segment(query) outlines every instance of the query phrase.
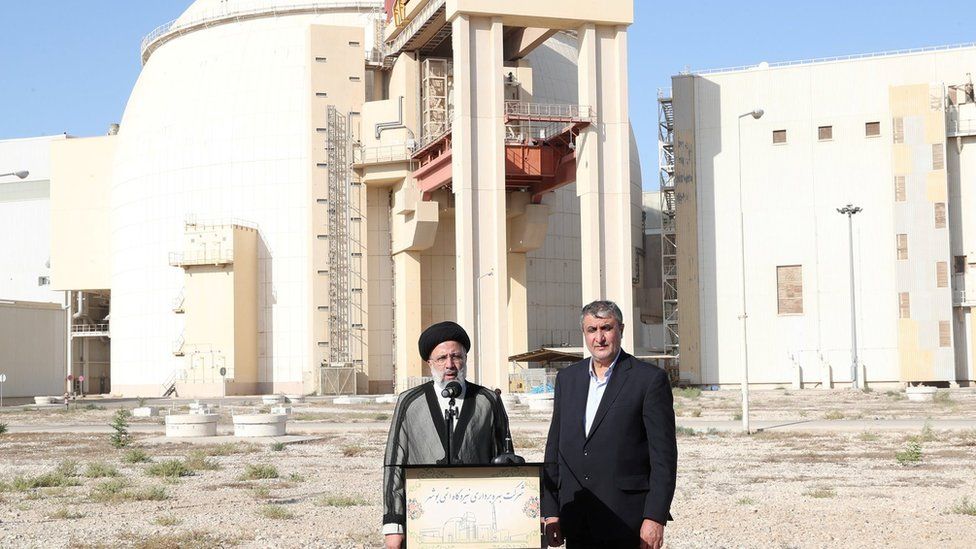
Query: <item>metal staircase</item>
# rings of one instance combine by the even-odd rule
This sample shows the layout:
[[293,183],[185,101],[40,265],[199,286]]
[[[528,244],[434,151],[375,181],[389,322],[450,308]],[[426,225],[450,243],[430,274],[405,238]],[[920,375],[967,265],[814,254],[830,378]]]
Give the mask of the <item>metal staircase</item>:
[[658,137],[661,212],[662,216],[661,268],[662,273],[663,320],[665,331],[665,350],[667,354],[677,357],[674,365],[680,367],[678,318],[679,313],[677,283],[677,246],[675,220],[676,211],[674,141],[674,112],[670,91],[658,90],[658,116],[659,120]]

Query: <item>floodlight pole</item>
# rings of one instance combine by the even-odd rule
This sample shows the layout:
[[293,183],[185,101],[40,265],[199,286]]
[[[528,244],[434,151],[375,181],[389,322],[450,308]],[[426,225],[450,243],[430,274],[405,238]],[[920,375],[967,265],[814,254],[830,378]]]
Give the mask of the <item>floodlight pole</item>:
[[857,336],[856,323],[855,285],[854,264],[852,221],[852,216],[862,211],[862,208],[848,204],[842,208],[837,208],[838,213],[844,214],[848,217],[849,239],[849,267],[850,289],[851,323],[851,386],[852,390],[857,390],[864,384],[865,380],[858,380],[858,369]]
[[742,405],[742,424],[743,430],[746,434],[750,434],[749,413],[748,368],[747,308],[746,285],[746,276],[744,224],[742,181],[742,157],[741,122],[744,117],[750,116],[754,119],[760,119],[765,112],[761,109],[755,109],[738,116],[737,124],[738,138],[737,144],[738,162],[738,190],[740,226],[741,281],[742,287],[741,291],[742,311],[739,318],[742,322],[742,374],[741,383]]

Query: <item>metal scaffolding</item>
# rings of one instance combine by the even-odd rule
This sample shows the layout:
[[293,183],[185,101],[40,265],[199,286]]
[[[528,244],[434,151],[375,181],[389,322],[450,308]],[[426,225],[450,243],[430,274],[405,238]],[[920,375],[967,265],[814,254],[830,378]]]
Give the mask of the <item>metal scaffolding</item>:
[[678,317],[679,313],[677,283],[677,247],[675,227],[676,201],[675,193],[674,130],[674,114],[670,91],[658,90],[658,117],[659,121],[658,138],[661,212],[662,213],[661,252],[663,315],[665,338],[664,344],[666,353],[676,357],[675,363],[680,369]]
[[350,350],[350,294],[349,229],[350,215],[349,206],[350,168],[347,162],[348,134],[347,120],[333,106],[329,106],[327,116],[328,200],[328,232],[329,306],[329,361],[330,365],[345,365],[353,362]]
[[426,144],[438,138],[450,130],[453,106],[450,95],[453,87],[453,64],[449,59],[433,58],[427,58],[422,61],[422,143]]

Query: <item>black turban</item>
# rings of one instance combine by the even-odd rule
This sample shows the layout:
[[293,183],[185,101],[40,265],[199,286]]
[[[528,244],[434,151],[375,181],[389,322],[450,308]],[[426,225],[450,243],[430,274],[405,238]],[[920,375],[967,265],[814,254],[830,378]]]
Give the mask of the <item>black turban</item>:
[[451,321],[445,321],[433,325],[424,330],[420,336],[418,344],[420,355],[423,360],[429,360],[430,355],[434,348],[440,344],[447,341],[453,341],[457,342],[463,346],[466,352],[470,350],[470,340],[464,329],[456,323]]

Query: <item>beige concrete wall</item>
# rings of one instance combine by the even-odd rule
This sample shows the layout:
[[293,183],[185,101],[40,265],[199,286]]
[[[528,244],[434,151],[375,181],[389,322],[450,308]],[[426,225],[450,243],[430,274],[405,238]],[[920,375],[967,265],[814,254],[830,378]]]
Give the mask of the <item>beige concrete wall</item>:
[[[951,263],[948,224],[940,228],[935,226],[934,213],[936,203],[946,206],[948,191],[947,185],[945,119],[942,105],[943,85],[923,83],[903,86],[892,86],[890,90],[890,107],[893,127],[896,121],[903,126],[902,143],[893,143],[892,176],[905,178],[905,201],[893,201],[894,217],[894,234],[908,234],[908,260],[896,260],[896,278],[897,292],[907,292],[910,300],[910,318],[898,318],[898,349],[900,381],[956,381],[954,353],[951,342],[945,346],[940,345],[939,322],[952,322],[951,295],[949,287],[937,288],[936,262]],[[933,161],[933,146],[942,148],[942,166],[936,166]]]
[[233,275],[234,279],[233,296],[234,303],[233,376],[236,385],[244,385],[227,394],[252,394],[256,392],[258,378],[257,355],[258,309],[257,305],[258,295],[257,244],[258,230],[236,226],[233,231],[234,255]]
[[[224,225],[187,227],[184,253],[188,258],[202,250],[232,258],[232,263],[216,265],[192,265],[185,267],[185,295],[184,366],[186,373],[185,383],[177,386],[181,396],[213,396],[225,394],[254,394],[258,389],[257,346],[257,230],[238,226]],[[227,370],[225,376],[220,375],[220,368]]]
[[521,0],[447,0],[447,19],[451,20],[461,13],[480,16],[500,16],[506,25],[539,27],[557,29],[568,29],[577,27],[584,22],[615,25],[630,25],[633,21],[633,2],[629,0],[613,0],[596,2],[589,0],[533,0],[529,2]]
[[677,240],[677,284],[679,308],[679,349],[681,375],[693,383],[702,383],[701,327],[698,236],[698,187],[696,171],[697,161],[696,145],[697,103],[696,78],[688,76],[675,76],[673,80],[674,135],[676,216],[675,221]]
[[116,140],[116,135],[89,138],[52,141],[51,146],[51,283],[53,289],[109,289],[111,285],[109,196]]
[[393,276],[394,270],[391,252],[390,201],[390,190],[386,188],[367,188],[367,277],[369,284],[368,316],[371,320],[368,335],[368,354],[366,367],[369,378],[369,393],[393,393],[394,365],[394,317]]
[[[309,149],[309,185],[308,202],[313,205],[309,210],[308,226],[312,237],[309,241],[311,292],[307,320],[311,325],[311,362],[304,368],[303,385],[298,392],[310,392],[318,389],[320,365],[329,361],[329,291],[328,258],[329,245],[328,224],[328,155],[326,147],[327,110],[329,105],[335,105],[341,115],[351,114],[350,143],[360,137],[358,129],[365,93],[365,69],[362,52],[365,36],[362,28],[319,25],[310,25],[308,32],[307,66],[309,75],[307,95],[309,103],[308,145]],[[365,254],[365,232],[358,222],[354,228],[356,248],[349,251]],[[270,390],[284,390],[283,380],[274,379],[272,374],[259,380]],[[361,212],[366,208],[365,193],[351,193],[351,198],[357,201],[352,209]],[[364,342],[355,349],[356,357],[361,360],[369,353]],[[362,313],[363,335],[368,328],[368,321]],[[364,287],[362,298],[366,301],[368,289]],[[365,267],[358,267],[358,273],[365,273]]]
[[3,397],[59,396],[64,392],[66,355],[66,312],[58,304],[44,303],[0,301],[0,373],[7,375],[3,388]]

